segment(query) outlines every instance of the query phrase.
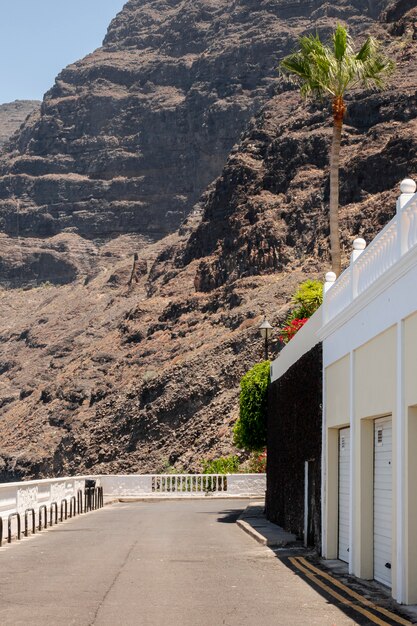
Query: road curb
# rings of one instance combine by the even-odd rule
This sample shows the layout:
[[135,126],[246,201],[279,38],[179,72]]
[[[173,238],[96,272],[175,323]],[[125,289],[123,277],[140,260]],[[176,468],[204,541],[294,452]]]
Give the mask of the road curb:
[[260,501],[249,504],[237,519],[237,525],[260,544],[272,548],[278,548],[298,544],[297,538],[294,534],[287,532],[282,528],[266,519],[264,511],[264,504]]
[[253,528],[249,523],[242,519],[238,519],[236,523],[241,529],[262,545],[267,546],[268,542],[266,538]]

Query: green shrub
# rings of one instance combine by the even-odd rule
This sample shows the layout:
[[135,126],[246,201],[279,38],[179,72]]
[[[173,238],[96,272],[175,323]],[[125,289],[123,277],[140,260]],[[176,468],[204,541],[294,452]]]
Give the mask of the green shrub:
[[265,361],[256,365],[243,376],[240,383],[241,388],[239,405],[240,409],[240,415],[234,427],[234,443],[238,448],[250,451],[259,451],[266,447],[266,424],[267,402],[267,391],[270,380],[270,361]]
[[231,455],[227,457],[221,457],[217,459],[209,461],[204,459],[202,463],[203,467],[203,474],[228,474],[237,473],[239,470],[239,457]]
[[293,338],[298,331],[315,312],[319,308],[323,301],[323,285],[321,281],[313,280],[309,279],[301,284],[292,298],[293,309],[286,319],[280,331],[280,340],[286,344]]
[[307,318],[311,317],[318,308],[319,308],[323,301],[323,282],[316,280],[307,280],[301,284],[291,300],[295,306],[295,307],[287,321],[297,318],[298,319]]
[[263,452],[253,452],[248,460],[247,465],[247,473],[265,473],[267,464],[267,454],[265,449]]

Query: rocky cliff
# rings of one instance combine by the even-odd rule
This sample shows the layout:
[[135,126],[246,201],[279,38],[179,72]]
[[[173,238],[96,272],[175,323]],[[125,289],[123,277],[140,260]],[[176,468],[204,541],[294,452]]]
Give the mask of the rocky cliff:
[[40,108],[40,101],[24,100],[17,100],[10,103],[5,103],[0,105],[0,150],[4,145],[25,121],[27,117]]
[[337,19],[348,20],[354,32],[370,28],[384,1],[350,0],[330,4],[320,0],[188,0],[130,0],[110,26],[102,47],[60,73],[53,87],[46,95],[39,113],[30,119],[0,164],[0,229],[9,235],[48,237],[70,229],[88,239],[109,238],[119,233],[139,232],[156,239],[174,230],[189,212],[204,190],[220,173],[230,151],[249,120],[275,92],[278,79],[276,68],[279,58],[292,49],[299,35],[312,27],[328,33]]
[[[84,471],[161,471],[168,465],[198,470],[202,458],[231,452],[231,426],[236,418],[237,386],[241,375],[263,355],[257,328],[264,310],[275,327],[287,310],[290,295],[305,277],[322,277],[329,265],[327,235],[328,149],[331,133],[329,113],[320,106],[300,102],[297,92],[281,84],[246,128],[230,154],[220,176],[206,190],[196,208],[176,232],[155,243],[137,234],[124,234],[106,241],[82,238],[78,232],[61,232],[51,237],[21,238],[19,247],[5,234],[2,248],[8,247],[9,268],[16,264],[26,273],[32,249],[64,258],[75,268],[76,279],[68,275],[61,287],[46,283],[29,290],[2,290],[0,300],[0,340],[2,348],[0,367],[0,430],[2,473],[4,478]],[[369,240],[393,216],[399,180],[406,175],[417,176],[417,69],[413,61],[417,50],[417,9],[402,0],[388,10],[380,23],[361,18],[384,40],[388,52],[399,60],[394,85],[382,94],[362,93],[352,95],[343,138],[341,212],[345,259],[350,252],[350,241],[359,234]],[[123,15],[114,22],[106,44],[123,34]],[[147,32],[144,20],[131,36],[140,42]],[[359,7],[342,6],[355,26]],[[305,18],[291,16],[281,22],[300,25]],[[284,3],[271,2],[260,5],[276,12]],[[132,282],[132,251],[139,252]],[[276,338],[271,346],[275,355],[279,348]],[[302,4],[293,3],[286,8],[293,11]],[[317,12],[317,20],[332,21]],[[221,2],[212,2],[210,6],[220,8]],[[171,3],[172,12],[180,5]]]

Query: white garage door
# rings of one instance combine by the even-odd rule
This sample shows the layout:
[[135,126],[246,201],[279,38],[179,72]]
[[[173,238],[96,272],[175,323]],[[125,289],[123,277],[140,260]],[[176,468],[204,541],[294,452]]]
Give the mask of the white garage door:
[[374,445],[374,567],[374,579],[388,586],[391,586],[392,537],[392,419],[389,417],[375,420]]
[[339,431],[339,495],[338,518],[338,558],[343,561],[349,562],[349,531],[350,509],[350,428],[344,428]]

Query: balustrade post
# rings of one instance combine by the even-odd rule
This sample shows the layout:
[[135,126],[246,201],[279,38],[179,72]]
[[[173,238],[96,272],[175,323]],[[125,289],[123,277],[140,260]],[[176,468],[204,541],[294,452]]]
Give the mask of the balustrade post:
[[325,274],[325,280],[323,292],[323,320],[325,324],[330,318],[328,308],[328,304],[326,301],[326,295],[329,290],[334,284],[337,278],[335,272],[330,271]]
[[335,283],[336,279],[336,274],[331,271],[326,273],[325,277],[324,290],[324,294],[326,294],[331,287]]
[[351,276],[352,300],[356,298],[358,294],[358,282],[359,278],[358,269],[355,265],[355,262],[363,252],[366,247],[366,241],[361,238],[356,238],[353,243],[353,250],[351,256],[350,266]]
[[401,182],[400,187],[401,195],[398,197],[396,206],[397,214],[398,253],[400,259],[408,250],[408,238],[409,222],[408,217],[404,215],[403,210],[404,207],[414,195],[416,191],[416,184],[414,180],[407,178]]

